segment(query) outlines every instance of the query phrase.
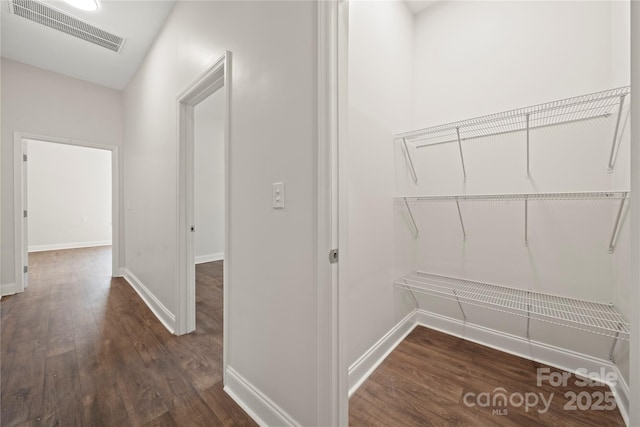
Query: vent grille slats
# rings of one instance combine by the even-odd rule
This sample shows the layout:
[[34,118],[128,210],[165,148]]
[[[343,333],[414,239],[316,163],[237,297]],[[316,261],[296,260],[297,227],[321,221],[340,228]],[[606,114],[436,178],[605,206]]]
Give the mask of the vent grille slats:
[[12,10],[14,14],[83,40],[87,41],[115,52],[119,52],[125,40],[124,38],[120,37],[89,24],[77,18],[44,4],[34,0],[11,0]]

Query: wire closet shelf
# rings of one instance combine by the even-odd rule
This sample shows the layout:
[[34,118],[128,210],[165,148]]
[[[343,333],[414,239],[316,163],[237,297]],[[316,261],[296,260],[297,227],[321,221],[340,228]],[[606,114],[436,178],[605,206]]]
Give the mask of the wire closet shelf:
[[547,323],[575,329],[591,333],[628,341],[630,337],[630,325],[615,309],[612,304],[608,304],[564,297],[514,288],[444,276],[419,271],[400,278],[394,282],[397,288],[444,299],[518,316]]
[[402,196],[396,198],[397,200],[412,201],[513,201],[520,201],[527,200],[532,201],[537,200],[541,201],[550,200],[619,200],[628,198],[629,191],[608,191],[606,192],[566,192],[544,193],[516,193],[494,194],[471,194],[449,195],[424,195]]
[[403,139],[409,142],[416,142],[416,148],[439,144],[527,130],[603,117],[611,116],[616,106],[621,109],[624,98],[630,93],[630,86],[613,89],[511,110],[407,132],[394,135],[396,139]]

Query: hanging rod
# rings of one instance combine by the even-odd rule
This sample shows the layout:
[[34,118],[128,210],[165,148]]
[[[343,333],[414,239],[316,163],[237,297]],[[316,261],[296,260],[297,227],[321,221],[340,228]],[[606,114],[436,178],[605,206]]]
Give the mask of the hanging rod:
[[477,194],[455,195],[436,195],[414,196],[402,196],[397,199],[407,201],[453,201],[466,200],[489,201],[532,200],[591,200],[604,199],[606,200],[627,199],[629,191],[614,191],[612,192],[566,192],[544,193],[516,193],[494,194]]
[[396,287],[410,291],[457,302],[459,304],[466,304],[522,317],[531,320],[535,320],[605,336],[628,341],[630,337],[630,326],[611,304],[582,300],[522,289],[450,277],[418,271],[395,281]]
[[540,104],[440,125],[397,134],[395,138],[404,138],[408,141],[414,140],[427,141],[418,147],[458,141],[458,130],[462,141],[470,139],[518,131],[523,131],[527,129],[527,115],[530,129],[574,122],[612,115],[615,107],[620,105],[624,97],[630,93],[630,86],[618,88]]

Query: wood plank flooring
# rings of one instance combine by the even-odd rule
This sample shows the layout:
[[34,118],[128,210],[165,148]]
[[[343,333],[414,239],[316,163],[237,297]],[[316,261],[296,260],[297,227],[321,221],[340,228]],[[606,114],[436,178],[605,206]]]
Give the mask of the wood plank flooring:
[[110,278],[111,247],[30,253],[30,286],[23,294],[1,298],[0,425],[7,426],[255,426],[255,422],[222,390],[222,261],[197,265],[197,331],[189,335],[177,337],[168,333],[125,280]]
[[[612,406],[597,396],[605,398],[609,388],[601,385],[585,386],[573,375],[566,379],[566,386],[552,387],[549,380],[543,379],[541,386],[537,386],[537,368],[549,368],[549,375],[561,375],[562,371],[426,328],[418,326],[386,359],[354,394],[350,400],[350,426],[546,426],[625,426],[624,422],[617,408],[611,411],[603,408]],[[501,393],[507,397],[506,405],[500,400],[493,399]],[[570,393],[583,396],[572,403]],[[530,401],[529,410],[519,396]],[[541,395],[550,405],[543,403]]]

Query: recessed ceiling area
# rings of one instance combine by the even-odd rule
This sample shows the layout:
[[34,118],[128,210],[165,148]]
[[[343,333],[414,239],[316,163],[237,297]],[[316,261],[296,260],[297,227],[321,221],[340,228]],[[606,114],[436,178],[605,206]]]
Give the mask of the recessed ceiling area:
[[134,74],[174,5],[175,0],[133,0],[129,1],[107,0],[99,1],[99,10],[90,12],[77,9],[63,1],[55,0],[44,0],[43,3],[100,29],[127,39],[118,53],[60,31],[11,13],[9,5],[10,1],[2,1],[1,10],[1,53],[3,57],[118,90],[123,89]]

